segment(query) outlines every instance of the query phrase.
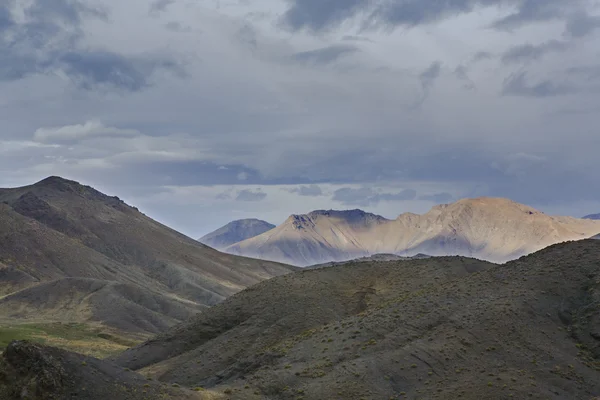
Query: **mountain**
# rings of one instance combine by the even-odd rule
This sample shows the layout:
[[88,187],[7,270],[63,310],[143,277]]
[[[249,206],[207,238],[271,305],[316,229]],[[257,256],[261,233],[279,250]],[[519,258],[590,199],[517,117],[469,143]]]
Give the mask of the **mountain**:
[[600,214],[590,214],[592,215],[588,215],[582,218],[585,218],[583,219],[600,220]]
[[[340,211],[328,210],[330,211],[318,210],[305,215],[292,215],[281,225],[263,234],[228,247],[224,251],[234,254],[250,254],[254,258],[273,260],[285,260],[288,264],[304,266],[335,261],[343,261],[373,255],[365,245],[376,230],[390,221],[385,218],[359,210]],[[377,251],[381,253],[387,251]]]
[[293,215],[281,225],[263,234],[230,246],[224,250],[229,253],[305,266],[330,262],[337,262],[384,253],[406,256],[422,253],[434,256],[451,255],[462,255],[497,262],[504,262],[541,249],[556,243],[587,238],[600,232],[600,221],[549,216],[530,207],[502,198],[462,199],[455,203],[433,207],[428,213],[421,215],[406,213],[393,220],[356,210],[348,211],[317,211],[304,215]]
[[[6,350],[0,370],[0,397],[9,399],[22,397],[2,397],[2,393],[22,393],[41,381],[46,382],[45,395],[58,398],[74,389],[78,399],[136,399],[142,396],[142,377],[149,377],[148,390],[182,389],[204,387],[207,398],[242,400],[335,399],[547,399],[591,399],[600,395],[600,285],[600,242],[591,239],[554,245],[539,252],[502,265],[461,257],[448,257],[368,263],[362,262],[298,272],[262,282],[233,296],[190,320],[106,362],[17,341]],[[161,398],[176,399],[177,393],[164,393]],[[41,370],[38,365],[55,365]],[[97,392],[112,395],[103,398]]]
[[268,222],[256,219],[244,219],[231,222],[215,231],[204,236],[197,241],[216,249],[223,249],[233,244],[259,235],[275,228],[275,225],[268,223]]
[[0,190],[0,323],[61,321],[98,323],[128,332],[157,333],[175,324],[245,288],[271,277],[292,272],[294,268],[285,265],[224,254],[197,242],[151,219],[119,199],[105,195],[90,187],[57,177],[51,177],[31,186]]

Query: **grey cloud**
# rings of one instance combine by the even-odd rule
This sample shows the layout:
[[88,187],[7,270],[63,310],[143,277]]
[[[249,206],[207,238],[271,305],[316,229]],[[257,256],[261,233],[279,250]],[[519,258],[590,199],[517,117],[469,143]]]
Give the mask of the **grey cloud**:
[[340,202],[346,205],[368,206],[377,204],[383,201],[403,201],[414,200],[416,197],[416,191],[411,189],[406,189],[397,193],[379,193],[370,188],[351,188],[342,188],[335,191],[332,200]]
[[[101,8],[88,6],[78,1],[56,0],[36,0],[25,11],[27,21],[19,23],[2,24],[9,34],[0,35],[0,81],[9,81],[18,80],[34,74],[44,74],[51,75],[58,72],[62,72],[81,88],[90,89],[96,86],[108,86],[124,90],[137,91],[149,85],[149,78],[158,68],[174,72],[178,76],[184,76],[184,69],[179,63],[169,57],[155,56],[131,57],[104,50],[82,49],[80,43],[84,36],[81,27],[83,17],[99,18],[104,20],[108,19],[108,13]],[[0,11],[0,18],[10,17],[4,6]]]
[[235,199],[236,201],[249,202],[256,202],[264,200],[267,196],[267,194],[259,190],[255,191],[253,191],[249,189],[243,189],[245,190],[238,191],[237,195]]
[[301,196],[313,197],[322,196],[323,192],[320,186],[316,185],[312,184],[314,185],[305,186],[301,186],[290,190],[291,193],[296,193],[300,195]]
[[62,55],[58,61],[63,67],[65,72],[77,86],[86,89],[91,89],[97,86],[107,86],[130,91],[138,91],[148,86],[150,76],[158,69],[163,69],[173,72],[179,76],[184,76],[185,72],[182,66],[169,59],[142,59],[128,58],[116,53],[101,51],[72,51]]
[[491,27],[501,30],[511,30],[522,26],[532,22],[539,22],[557,19],[561,19],[570,14],[587,0],[574,0],[567,2],[560,0],[522,0],[516,12],[498,20]]
[[452,0],[429,2],[418,0],[331,0],[327,1],[311,0],[289,0],[291,6],[283,16],[283,23],[291,29],[296,31],[305,29],[315,32],[327,31],[338,26],[345,21],[360,15],[363,19],[363,27],[372,29],[387,27],[406,26],[410,27],[437,21],[441,19],[469,12],[481,7],[517,6],[517,11],[493,23],[493,28],[506,30],[516,28],[530,22],[543,21],[564,17],[573,11],[577,5],[583,4],[585,0],[573,0],[569,2],[562,0]]
[[568,20],[565,27],[565,30],[567,34],[573,37],[583,37],[588,35],[592,33],[596,29],[600,28],[600,16],[592,16],[585,12],[581,12],[574,15],[570,18]]
[[502,91],[502,95],[507,95],[527,97],[535,97],[539,98],[559,96],[570,94],[576,92],[576,88],[567,84],[556,83],[549,80],[544,80],[540,82],[532,84],[527,82],[527,76],[526,72],[513,74],[504,81]]
[[373,43],[374,41],[368,38],[363,36],[350,35],[346,35],[341,39],[345,41],[365,42]]
[[191,28],[188,26],[184,26],[180,23],[176,21],[171,21],[167,23],[166,22],[165,27],[166,29],[172,32],[184,33],[185,32],[191,32]]
[[10,10],[7,5],[0,5],[0,33],[1,35],[4,30],[6,30],[14,25],[15,23],[13,20],[12,14]]
[[493,54],[489,52],[485,51],[479,51],[473,55],[472,60],[473,63],[481,61],[486,60],[493,58]]
[[176,0],[155,0],[150,4],[149,9],[149,13],[153,15],[155,15],[165,11],[167,7],[176,2],[174,1]]
[[429,201],[433,202],[438,203],[438,204],[451,202],[453,200],[453,196],[446,192],[442,192],[444,193],[440,193],[428,195],[424,195],[419,197],[420,200]]
[[308,64],[321,64],[321,65],[333,63],[342,57],[359,51],[358,47],[347,45],[333,45],[323,48],[302,52],[295,53],[292,57],[297,62]]
[[515,63],[523,63],[538,60],[549,53],[566,51],[569,47],[569,43],[555,40],[552,40],[538,45],[526,44],[513,47],[506,51],[501,58],[502,62],[506,64]]
[[419,79],[421,86],[422,91],[421,98],[417,100],[413,107],[418,107],[423,104],[429,95],[429,93],[435,82],[439,77],[441,73],[441,62],[437,61],[432,63],[429,67],[422,71],[419,75]]
[[600,65],[589,65],[585,66],[571,67],[566,70],[568,75],[574,76],[582,78],[586,81],[592,81],[600,79]]
[[308,29],[314,31],[320,31],[327,30],[354,16],[356,13],[368,7],[370,0],[330,0],[326,1],[320,0],[291,0],[292,5],[283,16],[283,22],[293,30],[297,30]]
[[475,85],[473,81],[469,78],[468,73],[468,68],[464,65],[460,65],[455,68],[454,73],[454,74],[456,78],[464,83],[463,87],[470,90],[475,88]]

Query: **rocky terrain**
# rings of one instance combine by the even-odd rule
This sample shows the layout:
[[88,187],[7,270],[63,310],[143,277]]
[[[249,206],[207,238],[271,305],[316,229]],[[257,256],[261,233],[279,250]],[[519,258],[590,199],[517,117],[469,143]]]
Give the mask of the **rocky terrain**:
[[[284,275],[258,284],[239,293],[191,319],[107,362],[94,361],[94,369],[112,371],[104,383],[90,376],[91,384],[102,390],[116,381],[130,384],[127,391],[111,396],[115,399],[124,399],[142,389],[140,377],[149,377],[176,389],[201,387],[226,399],[473,399],[592,399],[600,395],[600,242],[593,239],[559,244],[503,265],[461,257],[442,257],[417,260],[360,262]],[[35,380],[37,359],[55,359],[55,350],[17,343],[17,350],[25,346],[17,364],[12,347],[5,354],[0,393],[20,393]],[[61,354],[62,381],[76,381],[86,372],[78,355]],[[46,381],[54,382],[56,368],[41,376]],[[9,380],[18,364],[21,378]],[[79,390],[79,399],[98,398]]]
[[280,264],[223,254],[158,223],[117,198],[107,196],[87,186],[57,177],[51,177],[31,186],[0,190],[0,325],[7,324],[56,321],[97,323],[127,332],[143,334],[157,333],[179,322],[245,288],[271,277],[291,272],[294,268]]
[[276,227],[276,226],[265,221],[257,219],[244,219],[230,222],[226,225],[202,237],[198,241],[204,244],[219,250],[223,249],[231,245],[247,239],[249,239],[264,233]]
[[547,215],[530,207],[502,198],[462,199],[456,203],[436,206],[427,213],[422,215],[408,213],[391,220],[359,210],[343,211],[317,211],[304,215],[293,215],[281,225],[263,234],[228,247],[224,251],[234,254],[276,261],[302,266],[342,261],[384,253],[406,256],[412,256],[421,253],[437,256],[452,255],[468,256],[495,262],[505,262],[564,241],[586,239],[600,233],[600,221],[567,217],[556,217]]

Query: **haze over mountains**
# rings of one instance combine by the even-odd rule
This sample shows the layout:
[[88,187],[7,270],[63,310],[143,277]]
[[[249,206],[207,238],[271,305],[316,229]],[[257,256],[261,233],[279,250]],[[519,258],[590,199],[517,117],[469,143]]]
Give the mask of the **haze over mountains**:
[[455,203],[436,206],[423,216],[410,213],[400,215],[397,219],[391,220],[359,210],[341,211],[315,211],[305,215],[292,215],[281,225],[260,235],[229,246],[224,251],[234,254],[276,261],[301,266],[347,260],[382,253],[389,253],[402,256],[411,256],[421,253],[434,256],[461,255],[496,262],[504,262],[536,251],[553,244],[566,241],[590,238],[600,232],[600,221],[568,217],[550,216],[532,208],[507,199],[485,198],[463,199]]
[[186,319],[208,306],[216,304],[233,294],[264,279],[291,272],[294,268],[275,263],[224,254],[187,237],[153,220],[115,197],[109,197],[87,186],[57,177],[51,177],[30,186],[11,189],[0,189],[0,296],[0,321],[27,321],[96,322],[128,332],[155,333]]
[[250,238],[257,236],[270,230],[277,226],[258,219],[244,219],[233,221],[215,231],[204,236],[197,241],[219,250],[223,249],[231,245]]

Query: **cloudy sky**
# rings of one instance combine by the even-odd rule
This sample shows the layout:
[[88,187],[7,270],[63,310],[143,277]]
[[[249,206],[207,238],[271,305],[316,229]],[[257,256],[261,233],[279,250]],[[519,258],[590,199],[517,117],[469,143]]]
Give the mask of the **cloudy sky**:
[[54,174],[77,180],[122,198],[154,217],[195,238],[233,219],[254,216],[279,224],[287,215],[322,208],[362,208],[392,218],[405,211],[426,212],[432,205],[475,196],[502,196],[540,208],[546,212],[578,216],[600,211],[600,182],[597,178],[600,138],[600,2],[590,0],[2,0],[0,10],[0,187],[21,186]]

